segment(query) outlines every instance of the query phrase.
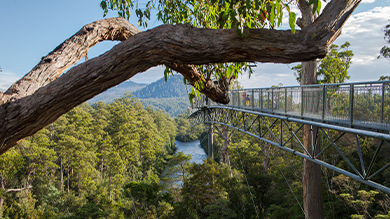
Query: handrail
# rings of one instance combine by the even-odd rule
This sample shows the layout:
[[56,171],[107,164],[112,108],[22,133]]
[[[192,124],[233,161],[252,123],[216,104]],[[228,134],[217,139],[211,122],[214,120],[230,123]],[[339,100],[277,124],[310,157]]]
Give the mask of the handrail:
[[[230,102],[224,106],[268,113],[289,117],[303,119],[330,124],[366,130],[372,130],[385,133],[390,133],[390,80],[386,81],[376,81],[349,83],[329,84],[322,84],[298,86],[269,87],[265,88],[256,88],[238,89],[229,91]],[[217,105],[221,105],[210,100],[203,95],[201,98],[195,98],[195,104],[192,108],[200,108],[206,106],[211,107]]]
[[330,85],[334,86],[351,85],[351,84],[355,85],[368,84],[390,84],[390,80],[387,80],[383,81],[375,81],[357,82],[340,83],[324,84],[320,84],[302,85],[282,86],[278,87],[279,86],[270,87],[254,88],[250,88],[234,89],[229,91],[244,90],[261,89],[265,89],[282,88],[286,88],[305,87],[309,87],[324,86],[328,85],[329,87]]

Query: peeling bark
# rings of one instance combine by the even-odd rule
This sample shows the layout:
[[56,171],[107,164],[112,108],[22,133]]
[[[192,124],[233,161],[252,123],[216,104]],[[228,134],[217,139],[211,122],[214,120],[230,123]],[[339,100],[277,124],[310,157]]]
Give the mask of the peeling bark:
[[[73,36],[60,45],[48,55],[24,77],[10,87],[4,94],[0,92],[0,154],[4,153],[16,144],[20,139],[32,135],[75,107],[102,92],[132,77],[136,74],[158,65],[165,65],[182,74],[192,84],[201,80],[201,76],[192,65],[198,65],[212,63],[237,62],[262,62],[287,63],[313,60],[317,58],[322,58],[327,54],[328,48],[338,36],[344,23],[358,5],[361,0],[337,0],[329,3],[322,14],[313,24],[303,28],[294,34],[290,31],[263,29],[248,29],[248,37],[240,38],[237,34],[235,29],[219,30],[196,28],[189,25],[162,25],[149,31],[141,32],[122,18],[112,18],[101,20],[85,26]],[[86,55],[89,48],[102,40],[119,40],[123,42],[101,56],[94,58],[74,67],[65,74],[61,75],[67,68]],[[230,101],[227,95],[229,79],[223,79],[221,85],[216,85],[209,80],[205,82],[205,87],[200,91],[215,101],[226,104]]]

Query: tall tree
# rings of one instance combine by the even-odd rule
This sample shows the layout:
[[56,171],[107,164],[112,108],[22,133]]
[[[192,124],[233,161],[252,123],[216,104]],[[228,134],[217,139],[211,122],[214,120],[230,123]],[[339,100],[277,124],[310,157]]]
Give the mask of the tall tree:
[[[338,83],[343,83],[351,77],[348,74],[348,69],[352,63],[352,59],[354,55],[350,48],[350,44],[348,41],[340,46],[333,44],[331,45],[329,54],[323,59],[317,61],[317,70],[316,74],[317,76],[317,81],[319,84]],[[302,75],[302,69],[303,71],[302,65],[297,65],[291,69],[295,71],[295,75],[298,82],[301,83]]]
[[[321,169],[319,165],[304,159],[303,191],[304,201],[304,206],[305,214],[309,219],[316,218],[323,218],[323,207],[321,181]],[[318,5],[321,1],[316,1],[317,7],[313,4],[309,5],[314,1],[302,0],[298,1],[299,8],[302,13],[302,17],[297,23],[302,29],[313,24],[319,14]],[[302,62],[302,79],[300,84],[303,85],[317,84],[317,61],[315,60],[310,61]],[[312,126],[308,125],[304,125],[303,130],[303,144],[306,149],[310,153],[319,153],[320,151],[319,145],[315,146],[315,151],[313,151],[311,146],[312,142],[312,138],[310,138]],[[316,127],[314,127],[314,133],[316,133]]]

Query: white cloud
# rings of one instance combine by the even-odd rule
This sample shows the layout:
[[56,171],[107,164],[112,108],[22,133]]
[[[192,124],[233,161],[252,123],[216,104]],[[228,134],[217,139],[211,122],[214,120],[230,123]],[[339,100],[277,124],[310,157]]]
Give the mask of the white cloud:
[[[350,82],[367,81],[371,81],[378,80],[381,75],[390,75],[390,63],[384,59],[377,59],[380,49],[385,43],[383,38],[384,34],[382,30],[390,18],[390,6],[385,7],[377,7],[369,10],[354,14],[348,19],[343,28],[343,32],[334,43],[340,45],[347,41],[351,43],[351,49],[355,55],[352,60],[352,64],[349,70]],[[294,72],[289,69],[297,64],[293,63],[289,65],[279,64],[265,64],[257,63],[257,67],[253,69],[256,71],[249,80],[247,73],[238,79],[245,88],[264,87],[268,87],[281,83],[286,86],[298,85],[295,79]],[[288,17],[285,15],[281,29],[288,29]],[[298,12],[298,7],[292,7],[293,11]]]
[[363,5],[365,2],[366,4],[370,3],[374,3],[376,1],[374,0],[364,0],[362,1]]
[[139,73],[137,74],[129,80],[139,83],[151,83],[155,81],[156,81],[164,76],[164,72],[165,66],[158,66],[151,68],[143,73]]
[[20,78],[20,77],[13,73],[7,72],[0,72],[0,91],[4,92],[6,90],[15,82]]
[[363,81],[378,80],[381,75],[389,75],[389,63],[384,59],[377,59],[377,57],[381,48],[385,42],[383,38],[384,37],[383,28],[387,24],[390,17],[390,6],[385,7],[376,7],[370,10],[354,14],[348,19],[343,28],[342,33],[334,43],[340,45],[347,41],[351,42],[351,49],[354,54],[349,72],[351,77],[350,81]]
[[369,55],[358,55],[353,58],[353,64],[356,65],[370,65],[374,64],[375,60],[376,62],[376,57]]
[[283,64],[261,63],[256,63],[257,67],[253,68],[254,73],[249,80],[248,73],[245,73],[241,76],[238,79],[241,85],[245,88],[267,87],[271,87],[273,85],[277,85],[281,83],[285,86],[292,86],[299,85],[295,78],[294,72],[289,69],[297,64],[295,63],[289,65]]

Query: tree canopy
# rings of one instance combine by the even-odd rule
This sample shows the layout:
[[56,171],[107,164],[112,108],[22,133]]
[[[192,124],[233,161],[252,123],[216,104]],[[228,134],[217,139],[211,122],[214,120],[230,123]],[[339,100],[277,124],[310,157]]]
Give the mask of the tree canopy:
[[[317,80],[319,84],[334,83],[343,83],[351,77],[348,74],[348,69],[352,63],[352,57],[354,56],[353,52],[349,48],[350,44],[348,41],[340,46],[333,44],[331,45],[329,54],[325,58],[318,61],[317,66],[318,64],[317,71]],[[301,82],[302,74],[302,65],[297,65],[292,68],[295,72],[294,74],[298,82]]]
[[[385,45],[385,46],[382,47],[380,51],[380,55],[384,57],[385,58],[390,60],[390,47],[389,47]],[[384,31],[383,29],[384,33],[384,38],[387,44],[390,44],[390,23],[386,25]],[[380,57],[379,55],[378,59]]]

